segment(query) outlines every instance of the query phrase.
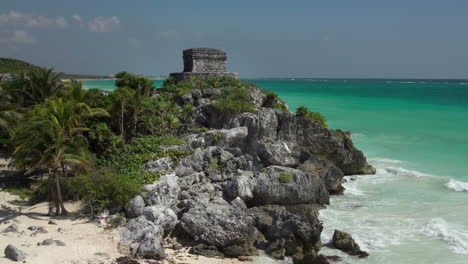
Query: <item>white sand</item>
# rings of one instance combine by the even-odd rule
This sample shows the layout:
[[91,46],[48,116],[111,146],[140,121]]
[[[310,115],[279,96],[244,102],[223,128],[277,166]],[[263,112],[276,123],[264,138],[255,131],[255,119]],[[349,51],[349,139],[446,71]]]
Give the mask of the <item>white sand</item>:
[[[53,217],[45,216],[48,209],[46,203],[28,206],[15,195],[0,191],[0,232],[14,222],[19,226],[19,233],[0,233],[0,264],[5,263],[15,263],[5,258],[3,252],[8,243],[13,245],[27,253],[26,263],[43,264],[66,263],[74,263],[79,264],[83,263],[100,264],[114,263],[116,258],[122,256],[117,249],[119,234],[119,229],[105,229],[90,221],[85,217],[79,217],[80,203],[66,203],[65,205],[70,214],[66,216]],[[175,252],[170,249],[165,249],[169,259],[163,263],[210,264],[215,264],[254,263],[252,262],[241,262],[236,259],[221,259],[207,258],[188,254],[188,248]],[[64,242],[66,246],[51,245],[47,246],[40,246],[36,244],[46,239],[56,239]],[[31,226],[43,226],[49,233],[32,235],[33,231],[27,229]],[[57,225],[48,225],[48,221],[52,219]],[[59,232],[60,227],[63,231]],[[94,253],[102,253],[97,255]]]

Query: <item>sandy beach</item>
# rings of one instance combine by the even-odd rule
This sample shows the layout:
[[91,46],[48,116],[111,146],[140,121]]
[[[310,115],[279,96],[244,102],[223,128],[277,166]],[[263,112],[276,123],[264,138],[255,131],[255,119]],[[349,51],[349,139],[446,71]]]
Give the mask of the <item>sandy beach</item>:
[[[84,215],[80,214],[81,203],[77,202],[69,203],[65,205],[70,214],[66,216],[50,217],[45,215],[47,211],[47,203],[42,203],[31,206],[17,196],[1,191],[0,196],[0,246],[1,252],[0,263],[16,263],[4,257],[3,249],[10,243],[27,254],[26,263],[42,264],[65,263],[79,264],[84,263],[99,264],[116,263],[117,258],[123,256],[118,250],[119,233],[120,229],[105,228],[94,222]],[[214,264],[230,264],[239,263],[238,259],[214,259],[188,254],[188,247],[177,251],[167,248],[168,259],[160,263]],[[66,246],[50,245],[37,245],[47,239],[61,240]],[[14,223],[19,227],[17,232],[2,233],[6,228]],[[27,229],[31,227],[43,227],[48,233],[37,232]],[[140,263],[159,263],[159,262],[139,260]],[[50,219],[57,224],[49,224]],[[254,262],[241,262],[245,264]]]

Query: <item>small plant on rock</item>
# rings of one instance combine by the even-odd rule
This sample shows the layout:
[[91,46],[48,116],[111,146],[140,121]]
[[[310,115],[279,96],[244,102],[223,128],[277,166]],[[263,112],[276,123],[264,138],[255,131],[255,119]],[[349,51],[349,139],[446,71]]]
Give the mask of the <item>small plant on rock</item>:
[[278,180],[282,183],[290,183],[292,179],[292,175],[287,173],[281,173],[280,175],[279,173]]

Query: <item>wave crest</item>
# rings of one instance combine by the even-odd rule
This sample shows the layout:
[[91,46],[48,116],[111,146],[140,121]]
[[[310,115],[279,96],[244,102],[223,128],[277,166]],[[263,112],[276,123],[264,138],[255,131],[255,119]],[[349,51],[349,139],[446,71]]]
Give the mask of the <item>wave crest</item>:
[[427,174],[412,170],[410,170],[398,167],[387,167],[382,169],[384,170],[382,171],[398,176],[410,176],[419,177],[432,176],[428,174]]
[[447,188],[458,192],[468,191],[468,183],[466,182],[459,181],[451,179],[450,180],[446,185]]
[[440,218],[434,218],[424,225],[422,230],[423,234],[432,238],[442,240],[448,243],[451,251],[458,254],[468,255],[468,232],[463,230],[459,230],[454,227],[449,225],[444,219]]

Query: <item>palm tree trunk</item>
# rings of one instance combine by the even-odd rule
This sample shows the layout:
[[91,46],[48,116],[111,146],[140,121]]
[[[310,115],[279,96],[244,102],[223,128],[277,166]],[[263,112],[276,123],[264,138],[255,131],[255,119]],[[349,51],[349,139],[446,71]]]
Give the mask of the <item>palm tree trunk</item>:
[[61,194],[60,179],[60,175],[58,169],[54,169],[55,178],[56,188],[56,207],[57,205],[56,214],[58,215],[61,209],[62,212],[60,213],[65,214],[67,214],[68,213],[64,207],[62,198]]
[[120,134],[123,138],[124,136],[124,105],[122,101],[121,106],[120,125]]
[[[68,212],[64,206],[63,200],[61,194],[60,176],[59,174],[57,179],[58,183],[58,191],[57,191],[59,194],[59,201],[62,213],[64,215],[68,214]],[[63,163],[61,163],[62,174],[64,178],[65,176],[65,168]]]
[[53,192],[54,192],[52,184],[52,178],[50,170],[48,170],[48,181],[47,185],[48,191],[48,195],[49,207],[47,216],[48,215],[52,215],[53,211],[53,205],[54,197]]

